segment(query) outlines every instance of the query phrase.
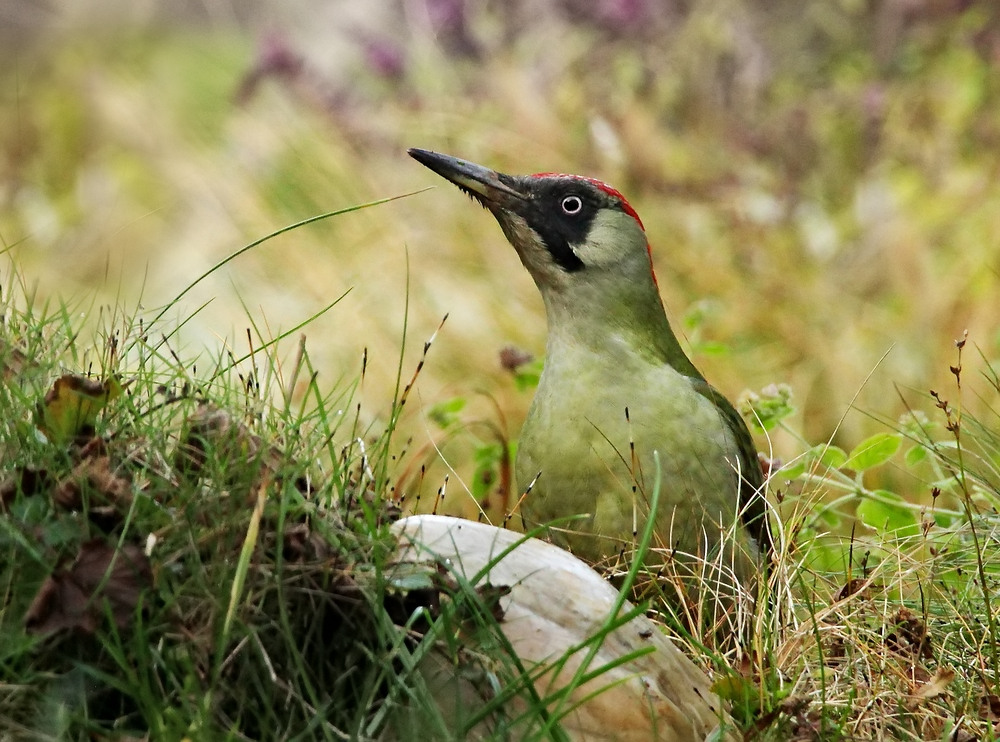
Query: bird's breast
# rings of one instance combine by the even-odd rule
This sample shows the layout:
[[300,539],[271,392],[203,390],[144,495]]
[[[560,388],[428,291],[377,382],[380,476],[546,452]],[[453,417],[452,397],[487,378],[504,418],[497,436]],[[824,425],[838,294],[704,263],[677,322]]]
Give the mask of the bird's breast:
[[695,390],[689,379],[667,366],[631,368],[626,363],[596,371],[578,367],[568,374],[566,368],[555,365],[546,368],[521,434],[517,464],[517,479],[521,487],[540,473],[539,485],[544,491],[570,489],[584,499],[611,488],[625,492],[634,485],[650,488],[657,477],[653,451],[658,452],[662,480],[678,491],[726,486],[736,478],[726,460],[735,461],[735,444],[713,403]]

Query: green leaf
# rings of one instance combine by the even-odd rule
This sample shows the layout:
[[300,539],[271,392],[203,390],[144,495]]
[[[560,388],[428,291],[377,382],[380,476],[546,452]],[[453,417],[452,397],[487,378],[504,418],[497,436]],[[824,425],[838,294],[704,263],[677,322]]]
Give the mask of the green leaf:
[[838,469],[843,466],[847,459],[847,455],[840,447],[824,445],[815,446],[797,457],[794,461],[787,464],[780,469],[780,474],[787,479],[794,479],[803,475],[808,471],[813,471],[816,467],[817,461],[823,468]]
[[487,496],[495,490],[499,475],[499,468],[504,455],[503,445],[495,443],[478,447],[474,453],[475,467],[471,484],[471,492],[478,501]]
[[466,405],[467,401],[464,397],[457,397],[440,402],[430,408],[428,415],[433,422],[443,429],[450,427],[459,420],[459,415]]
[[759,392],[745,391],[741,396],[737,404],[739,411],[746,421],[756,430],[770,431],[781,421],[795,412],[795,408],[792,403],[792,391],[790,386],[786,384],[770,384]]
[[795,479],[805,473],[811,462],[804,456],[799,456],[792,462],[785,464],[779,471],[780,475],[786,479]]
[[693,350],[698,354],[708,356],[725,356],[730,352],[729,345],[718,341],[705,341],[698,344]]
[[927,458],[927,449],[923,446],[918,444],[907,450],[904,457],[905,462],[907,466],[912,467]]
[[948,529],[952,528],[958,519],[948,513],[944,513],[936,510],[933,515],[935,525],[943,529]]
[[849,468],[859,472],[867,470],[882,464],[889,460],[899,450],[901,443],[901,435],[893,433],[877,433],[858,444],[851,452],[845,465]]
[[806,527],[798,531],[795,541],[796,552],[802,564],[819,573],[830,573],[842,570],[847,561],[847,552],[849,547],[844,545],[843,540],[839,538],[831,538],[823,533],[819,532],[812,528]]
[[716,695],[727,701],[744,703],[758,695],[759,691],[756,684],[749,679],[734,672],[730,672],[715,681],[710,688]]
[[537,388],[544,365],[544,359],[539,358],[519,366],[514,375],[515,386],[519,392],[524,392]]
[[841,515],[833,508],[825,508],[818,514],[818,520],[824,524],[824,528],[829,531],[836,530],[841,525],[842,519]]
[[903,505],[903,499],[895,493],[884,490],[877,490],[873,493],[879,498],[865,497],[858,505],[855,513],[864,524],[880,533],[893,535],[899,538],[907,538],[919,535],[920,529],[915,513]]
[[79,435],[92,435],[99,415],[109,402],[120,396],[122,389],[120,382],[114,376],[102,382],[77,375],[66,374],[57,379],[39,407],[38,426],[51,441],[60,443]]
[[388,575],[389,584],[394,588],[406,592],[434,588],[434,581],[432,571],[426,564],[417,564],[402,562],[395,565]]
[[834,469],[838,469],[843,467],[847,461],[848,457],[844,450],[836,446],[830,445],[822,445],[816,447],[812,450],[820,462],[829,468]]

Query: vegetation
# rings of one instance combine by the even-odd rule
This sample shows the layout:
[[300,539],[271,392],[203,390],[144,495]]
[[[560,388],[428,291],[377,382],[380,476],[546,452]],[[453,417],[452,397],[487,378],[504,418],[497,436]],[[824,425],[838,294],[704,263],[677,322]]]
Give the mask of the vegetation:
[[833,3],[788,15],[780,4],[701,1],[648,37],[607,19],[552,17],[564,41],[556,58],[540,53],[550,35],[485,10],[469,22],[488,54],[413,37],[398,75],[361,75],[346,97],[307,56],[242,90],[261,67],[244,36],[231,29],[118,32],[114,37],[65,36],[47,54],[24,52],[0,79],[3,166],[0,433],[0,587],[0,738],[339,738],[377,735],[404,700],[434,713],[410,661],[470,611],[489,629],[489,596],[452,586],[394,585],[383,570],[392,546],[385,527],[404,506],[503,520],[518,504],[509,477],[517,431],[539,369],[543,328],[535,294],[494,225],[450,192],[417,195],[352,211],[351,206],[417,191],[429,182],[402,154],[407,145],[428,146],[510,170],[557,169],[599,174],[629,195],[651,234],[663,298],[699,367],[733,398],[745,387],[741,405],[772,465],[770,498],[781,518],[780,548],[764,610],[754,617],[750,652],[724,651],[661,615],[731,704],[747,739],[998,739],[997,517],[1000,501],[1000,327],[996,326],[1000,145],[997,67],[1000,23],[991,2],[935,3],[895,18],[890,4]]

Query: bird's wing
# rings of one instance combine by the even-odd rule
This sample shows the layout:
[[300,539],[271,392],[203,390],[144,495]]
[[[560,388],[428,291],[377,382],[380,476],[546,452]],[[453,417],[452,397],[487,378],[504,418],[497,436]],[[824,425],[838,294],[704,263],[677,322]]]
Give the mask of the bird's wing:
[[739,504],[739,512],[744,525],[757,543],[762,554],[768,559],[773,549],[772,537],[768,523],[765,496],[765,479],[758,453],[746,423],[727,398],[703,379],[692,378],[692,387],[715,406],[726,428],[732,432],[737,448],[738,465],[740,473]]

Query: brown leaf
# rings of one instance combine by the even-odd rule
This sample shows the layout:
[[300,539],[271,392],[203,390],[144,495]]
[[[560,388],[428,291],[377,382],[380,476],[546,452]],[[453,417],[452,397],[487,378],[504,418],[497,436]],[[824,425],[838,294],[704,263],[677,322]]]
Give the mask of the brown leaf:
[[[313,531],[306,521],[291,525],[286,525],[282,533],[282,551],[285,561],[289,563],[314,563],[318,561],[323,561],[329,558],[331,550],[328,543],[320,534]],[[266,533],[277,533],[279,524],[273,522],[267,522],[264,527]]]
[[19,492],[27,497],[45,492],[51,485],[48,470],[25,467],[0,482],[0,512],[5,511],[8,505],[12,502]]
[[895,630],[887,634],[885,641],[886,645],[895,652],[902,654],[910,654],[917,658],[932,659],[933,655],[930,636],[926,626],[920,617],[904,607],[899,609],[893,618],[892,622],[895,626]]
[[58,483],[53,492],[53,502],[58,506],[68,510],[80,510],[86,491],[91,511],[101,511],[101,505],[107,506],[111,513],[127,513],[132,501],[131,481],[112,470],[110,459],[106,454],[93,458],[86,458],[75,467],[71,475]]
[[94,633],[106,610],[110,610],[115,624],[123,629],[132,617],[142,591],[152,583],[152,573],[148,559],[138,545],[126,544],[117,553],[114,547],[98,539],[83,544],[77,557],[69,568],[59,569],[45,580],[25,615],[25,626],[31,633],[46,634],[67,629],[78,629],[86,633]]
[[502,622],[505,617],[505,611],[500,602],[501,598],[506,596],[511,593],[511,588],[506,585],[493,585],[488,583],[483,585],[477,586],[476,590],[483,602],[485,607],[489,609],[492,616],[497,622]]
[[794,738],[799,739],[813,739],[811,734],[803,736],[803,727],[808,727],[809,732],[812,732],[812,726],[807,723],[805,719],[799,718],[809,705],[808,699],[796,696],[789,696],[768,711],[760,715],[755,721],[752,727],[752,732],[759,735],[774,723],[780,716],[784,716],[796,719],[796,723],[793,725],[796,731]]
[[986,694],[981,697],[980,702],[980,716],[984,719],[991,721],[1000,721],[1000,695],[994,694]]
[[37,368],[38,365],[29,360],[27,355],[20,349],[11,345],[5,339],[0,339],[0,372],[5,380],[22,375],[27,368]]
[[196,476],[212,476],[218,472],[205,471],[210,451],[217,461],[224,464],[224,471],[242,477],[247,471],[247,464],[251,464],[256,476],[276,473],[281,469],[282,453],[277,447],[267,445],[244,424],[228,412],[208,404],[202,404],[186,422],[186,429],[176,450],[175,459],[177,468],[182,472]]
[[836,600],[840,601],[850,596],[860,592],[862,593],[862,598],[868,598],[866,588],[867,580],[862,578],[853,578],[844,585],[837,594]]
[[956,675],[955,671],[948,668],[939,668],[929,680],[918,688],[911,696],[906,705],[909,710],[914,710],[928,700],[943,694]]

